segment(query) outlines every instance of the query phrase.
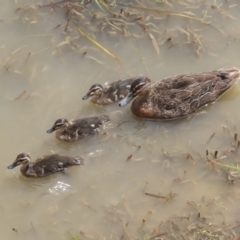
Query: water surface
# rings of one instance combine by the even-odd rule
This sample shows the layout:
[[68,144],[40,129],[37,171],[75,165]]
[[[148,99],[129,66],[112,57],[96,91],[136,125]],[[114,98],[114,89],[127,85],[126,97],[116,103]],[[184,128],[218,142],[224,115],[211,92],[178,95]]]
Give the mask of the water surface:
[[[173,11],[192,11],[200,19],[206,10],[213,27],[194,20],[160,14],[156,16],[148,12],[142,13],[146,18],[149,14],[149,31],[155,40],[134,23],[128,27],[132,34],[126,38],[121,33],[108,30],[94,33],[96,39],[114,53],[120,61],[120,64],[82,36],[78,34],[73,25],[69,25],[71,31],[64,31],[66,20],[64,9],[38,8],[39,1],[25,1],[3,1],[1,6],[0,73],[1,139],[1,158],[0,205],[1,217],[0,231],[3,239],[59,239],[71,239],[69,232],[84,239],[116,239],[142,239],[159,234],[159,226],[163,223],[184,216],[204,216],[208,223],[219,224],[225,223],[232,224],[238,220],[239,190],[239,180],[231,184],[227,179],[227,171],[208,163],[205,156],[206,148],[212,153],[218,149],[220,156],[225,154],[237,144],[234,138],[234,133],[239,133],[238,125],[240,117],[239,106],[239,83],[217,101],[190,118],[178,121],[164,122],[145,121],[134,117],[129,106],[120,109],[117,104],[103,107],[81,100],[93,83],[101,84],[138,75],[146,75],[155,82],[167,76],[183,73],[208,71],[227,66],[239,66],[239,1],[216,1],[199,2],[189,1],[182,5],[169,1],[170,5],[155,2],[157,8]],[[42,179],[28,179],[22,176],[18,168],[11,170],[6,169],[20,152],[28,152],[34,160],[41,156],[53,153],[57,153],[75,156],[81,155],[85,160],[84,166],[67,169],[67,174],[58,174]],[[56,140],[53,134],[46,133],[56,119],[63,117],[70,119],[96,115],[97,114],[109,114],[113,120],[96,135],[72,144],[62,143]],[[229,153],[225,161],[238,164],[238,152]],[[86,31],[92,26],[97,26],[96,20],[85,19],[82,26]],[[180,223],[189,227],[190,223],[185,219]],[[73,39],[75,45],[69,44],[69,38]],[[96,12],[101,12],[96,4]],[[159,52],[154,44],[156,40]]]

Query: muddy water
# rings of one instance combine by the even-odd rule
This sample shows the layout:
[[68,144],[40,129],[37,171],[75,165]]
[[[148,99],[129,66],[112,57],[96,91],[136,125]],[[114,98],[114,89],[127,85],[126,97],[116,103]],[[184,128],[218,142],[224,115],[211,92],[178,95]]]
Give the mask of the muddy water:
[[[120,60],[121,66],[109,56],[82,37],[78,38],[76,33],[64,32],[65,23],[64,10],[47,8],[37,9],[37,0],[25,10],[19,9],[29,3],[25,1],[2,1],[0,26],[1,32],[0,44],[1,68],[0,74],[1,138],[0,193],[0,230],[2,239],[71,239],[69,232],[84,239],[143,239],[148,235],[153,237],[161,223],[177,217],[201,214],[211,223],[234,222],[239,218],[239,181],[231,185],[218,166],[213,166],[206,161],[205,154],[207,148],[212,154],[217,149],[221,155],[235,144],[233,134],[239,133],[239,83],[216,102],[193,117],[179,121],[167,122],[156,122],[140,120],[132,115],[129,106],[120,109],[117,105],[102,107],[81,100],[93,83],[104,83],[141,74],[146,75],[155,81],[167,76],[187,72],[198,72],[211,70],[226,66],[239,66],[239,12],[238,1],[217,1],[217,8],[212,0],[204,4],[195,5],[188,1],[191,8],[176,5],[172,2],[175,11],[192,10],[200,16],[206,8],[215,28],[197,21],[174,17],[159,16],[159,22],[152,20],[159,27],[160,35],[152,33],[159,44],[159,55],[150,38],[144,34],[142,38],[136,37],[143,33],[141,28],[137,29],[135,38],[102,34],[96,35],[101,43],[109,48]],[[74,156],[82,156],[85,160],[84,166],[68,169],[66,174],[58,174],[42,179],[28,179],[22,176],[18,168],[9,171],[7,167],[20,152],[27,152],[35,159],[43,155],[58,153]],[[96,114],[109,114],[112,119],[96,136],[87,138],[77,143],[69,144],[58,142],[54,136],[46,133],[57,118],[64,117],[71,119],[95,115]],[[68,36],[72,37],[78,47],[65,43]],[[192,39],[193,33],[197,34],[201,47],[198,52],[197,38]],[[230,156],[235,164],[238,160],[238,154]],[[168,6],[159,4],[159,8]],[[62,27],[54,28],[62,23]],[[130,26],[133,32],[135,26]]]

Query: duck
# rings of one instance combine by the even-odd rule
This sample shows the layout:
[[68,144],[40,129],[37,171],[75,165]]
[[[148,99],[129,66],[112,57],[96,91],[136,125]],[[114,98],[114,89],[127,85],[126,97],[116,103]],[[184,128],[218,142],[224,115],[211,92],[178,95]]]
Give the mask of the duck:
[[100,115],[102,116],[98,116],[83,118],[75,120],[69,121],[65,118],[61,118],[55,121],[54,125],[48,131],[47,129],[47,133],[51,133],[55,131],[56,131],[56,138],[59,140],[68,142],[72,142],[77,141],[87,136],[92,135],[96,133],[100,126],[106,122],[110,121],[110,119],[108,115]]
[[119,102],[119,106],[121,107],[125,106],[133,100],[131,107],[132,113],[138,117],[147,119],[160,120],[169,120],[180,119],[188,116],[191,114],[195,113],[204,106],[215,101],[234,84],[240,79],[240,69],[233,67],[225,67],[217,70],[207,72],[188,74],[184,74],[167,77],[151,85],[151,84],[143,79],[137,78],[131,85],[131,87],[127,96]]
[[17,166],[21,165],[21,166],[20,170],[23,176],[27,177],[36,178],[45,177],[58,172],[64,172],[66,168],[76,165],[83,165],[83,159],[80,157],[76,157],[65,156],[57,154],[54,154],[42,157],[43,158],[39,158],[34,162],[32,162],[31,157],[26,153],[20,153],[16,158],[16,159],[12,164],[8,166],[8,169],[12,169],[16,167]]
[[99,84],[93,84],[90,88],[88,92],[82,99],[82,100],[86,100],[91,97],[91,101],[96,104],[103,105],[111,104],[117,102],[126,97],[132,84],[135,80],[144,78],[145,79],[149,81],[151,81],[149,79],[143,76],[139,76],[135,77],[116,81],[110,84],[105,87]]

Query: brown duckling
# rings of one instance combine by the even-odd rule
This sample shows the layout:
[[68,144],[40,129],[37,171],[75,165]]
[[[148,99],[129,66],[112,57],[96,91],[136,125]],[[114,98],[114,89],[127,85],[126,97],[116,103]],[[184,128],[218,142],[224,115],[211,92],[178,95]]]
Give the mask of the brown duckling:
[[18,155],[16,159],[12,164],[8,166],[8,169],[12,169],[19,165],[22,165],[20,169],[20,170],[22,174],[23,175],[27,177],[32,177],[36,178],[41,177],[45,177],[49,175],[53,174],[57,172],[64,172],[65,168],[76,165],[82,165],[83,163],[83,159],[79,157],[76,158],[72,157],[55,154],[50,155],[39,158],[34,162],[32,162],[30,156],[26,153],[22,153]]
[[123,80],[119,80],[115,82],[114,82],[103,88],[100,84],[95,84],[91,86],[88,92],[81,100],[85,100],[91,97],[91,101],[96,104],[103,105],[105,105],[117,102],[126,97],[133,82],[138,79],[145,79],[149,81],[151,81],[147,78],[142,76],[138,76],[138,77],[131,78]]
[[60,140],[69,142],[73,142],[81,139],[87,136],[95,134],[99,127],[106,122],[110,121],[110,120],[109,116],[105,115],[100,115],[102,116],[98,116],[92,117],[79,119],[71,121],[66,120],[68,119],[63,118],[56,120],[56,121],[51,129],[47,130],[47,133],[51,133],[56,130],[56,137]]
[[168,77],[151,85],[147,82],[137,78],[132,84],[127,97],[120,101],[119,106],[125,106],[133,99],[131,109],[134,114],[139,117],[151,119],[168,120],[185,117],[195,112],[209,103],[213,102],[234,84],[240,77],[240,69],[233,67],[226,67],[214,71],[191,74],[184,74]]

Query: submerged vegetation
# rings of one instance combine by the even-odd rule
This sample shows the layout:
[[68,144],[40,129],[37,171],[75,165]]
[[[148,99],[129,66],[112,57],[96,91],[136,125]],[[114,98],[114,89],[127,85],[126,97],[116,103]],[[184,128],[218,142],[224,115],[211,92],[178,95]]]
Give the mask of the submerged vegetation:
[[[234,20],[234,18],[229,12],[236,8],[238,5],[227,1],[223,4],[217,4],[217,1],[197,1],[193,0],[183,1],[171,1],[165,0],[159,1],[155,0],[145,1],[131,1],[81,0],[77,1],[71,0],[57,0],[47,4],[45,2],[39,3],[38,7],[30,4],[17,9],[23,21],[27,21],[25,17],[27,15],[29,24],[37,24],[36,15],[38,10],[47,8],[53,13],[57,11],[62,11],[62,23],[58,24],[55,28],[61,28],[67,37],[67,40],[59,43],[57,47],[60,48],[69,43],[75,51],[79,52],[79,47],[77,43],[78,35],[87,39],[103,52],[113,58],[119,63],[120,61],[113,51],[109,49],[103,41],[110,38],[120,41],[124,38],[131,37],[137,41],[139,38],[148,40],[155,50],[156,54],[160,54],[162,45],[167,44],[169,48],[174,47],[178,47],[191,46],[191,48],[198,56],[203,52],[209,51],[209,44],[215,40],[203,35],[208,35],[209,31],[217,31],[220,37],[225,35],[224,29],[218,23],[218,19],[227,19]],[[185,21],[184,25],[177,20],[182,18]],[[175,27],[168,27],[173,20]],[[101,40],[95,35],[101,33]]]

